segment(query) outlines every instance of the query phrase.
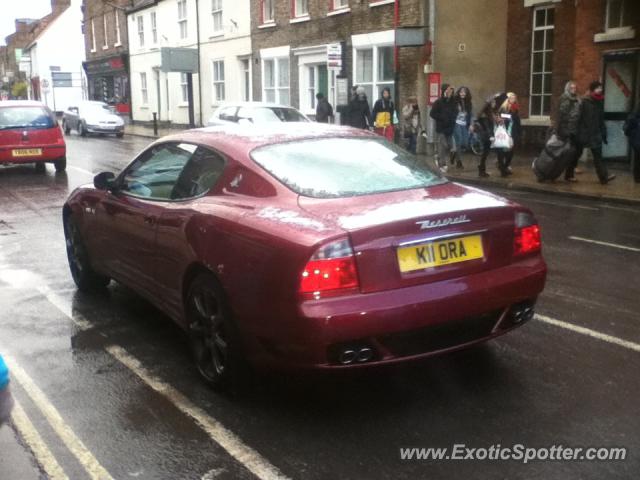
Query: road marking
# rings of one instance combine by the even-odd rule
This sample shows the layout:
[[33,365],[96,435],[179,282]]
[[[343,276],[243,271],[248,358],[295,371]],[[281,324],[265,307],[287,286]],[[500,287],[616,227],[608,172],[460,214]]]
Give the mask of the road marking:
[[588,336],[638,352],[640,352],[640,344],[629,341],[593,330],[570,323],[562,321],[546,316],[538,314],[535,314],[534,318],[545,323],[569,330],[578,333]]
[[33,454],[38,464],[44,471],[48,479],[53,480],[68,480],[69,478],[61,467],[48,447],[45,443],[20,404],[16,399],[14,407],[11,417],[12,422],[19,435]]
[[585,238],[576,236],[569,236],[568,238],[573,240],[585,242],[599,245],[611,247],[634,252],[640,252],[640,248],[633,247],[595,240]]
[[82,168],[74,166],[70,166],[67,168],[73,169],[80,172],[84,173],[90,176],[94,177],[96,174],[92,172]]
[[257,452],[242,442],[240,438],[206,413],[173,387],[154,376],[134,357],[121,347],[112,345],[105,348],[110,354],[134,373],[145,383],[154,390],[165,397],[176,407],[186,415],[192,418],[208,435],[234,458],[243,465],[258,478],[268,480],[287,479],[275,466],[271,464]]
[[72,304],[52,290],[47,286],[39,286],[37,288],[38,292],[45,296],[47,300],[62,312],[66,316],[81,330],[88,330],[94,327],[93,325],[81,315],[73,312]]
[[55,432],[62,441],[83,467],[91,479],[100,480],[113,480],[113,477],[104,469],[93,455],[65,422],[61,415],[31,378],[15,361],[10,355],[5,359],[13,378],[19,383],[42,413]]

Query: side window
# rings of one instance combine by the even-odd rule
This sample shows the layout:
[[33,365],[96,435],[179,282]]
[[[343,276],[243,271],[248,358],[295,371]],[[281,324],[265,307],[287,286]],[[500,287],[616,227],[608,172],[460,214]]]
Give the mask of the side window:
[[248,122],[253,123],[253,109],[248,108],[244,107],[240,107],[238,111],[238,123],[242,124]]
[[120,191],[138,197],[159,200],[168,200],[172,198],[172,193],[179,177],[185,166],[196,150],[196,145],[184,144],[164,144],[153,147],[145,152],[126,170],[121,178]]
[[221,111],[218,117],[222,120],[235,122],[237,121],[236,114],[237,107],[226,107],[221,110]]
[[209,191],[223,173],[225,162],[222,156],[208,149],[199,146],[183,170],[175,184],[171,197],[175,200],[191,198],[202,195]]

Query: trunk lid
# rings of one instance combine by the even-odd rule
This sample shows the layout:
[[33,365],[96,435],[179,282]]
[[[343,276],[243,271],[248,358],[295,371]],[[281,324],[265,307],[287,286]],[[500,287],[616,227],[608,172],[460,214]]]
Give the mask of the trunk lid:
[[356,255],[361,291],[367,293],[404,287],[458,277],[500,267],[511,262],[514,226],[515,204],[489,193],[452,183],[432,187],[380,194],[336,199],[319,199],[299,196],[300,207],[325,221],[331,221],[348,233]]

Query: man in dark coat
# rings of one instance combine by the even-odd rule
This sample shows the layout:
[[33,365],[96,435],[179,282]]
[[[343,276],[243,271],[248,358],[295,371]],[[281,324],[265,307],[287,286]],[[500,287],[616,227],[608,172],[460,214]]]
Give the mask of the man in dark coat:
[[607,132],[604,120],[604,99],[602,82],[595,81],[590,84],[588,93],[582,101],[580,117],[578,123],[578,141],[581,147],[590,149],[592,153],[594,164],[599,180],[603,185],[608,183],[615,178],[615,175],[610,175],[602,158],[602,149],[603,143],[607,145]]
[[557,134],[560,139],[571,142],[573,149],[571,159],[565,171],[565,180],[571,182],[575,182],[575,171],[583,150],[580,146],[577,139],[578,125],[580,114],[581,101],[577,94],[577,84],[573,81],[569,81],[565,86],[564,92],[560,98],[558,110],[558,125]]
[[634,179],[636,183],[640,183],[640,108],[638,108],[635,113],[631,115],[624,125],[624,133],[628,136],[630,145],[634,149],[635,157],[633,160],[633,169]]
[[438,148],[437,163],[440,169],[443,173],[447,171],[447,157],[452,161],[455,157],[457,149],[453,135],[458,111],[454,98],[454,87],[448,84],[444,83],[441,90],[441,96],[433,105],[429,116],[434,119],[436,123],[436,131],[438,139]]
[[333,117],[333,109],[331,105],[325,97],[323,93],[320,92],[316,94],[317,103],[316,108],[316,115],[315,120],[320,123],[329,123],[331,117]]
[[356,128],[365,129],[370,128],[370,118],[371,114],[369,105],[364,87],[359,86],[356,91],[356,95],[349,104],[348,109],[348,115],[349,125]]

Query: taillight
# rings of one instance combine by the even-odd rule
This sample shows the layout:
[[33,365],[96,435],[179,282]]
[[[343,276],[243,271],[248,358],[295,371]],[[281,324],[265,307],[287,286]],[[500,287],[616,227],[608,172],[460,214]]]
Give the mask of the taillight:
[[540,229],[534,217],[528,213],[521,212],[516,215],[516,226],[514,232],[514,255],[523,255],[538,252],[541,250],[541,240]]
[[344,239],[320,247],[310,259],[301,273],[300,292],[304,294],[329,294],[333,295],[355,290],[359,287],[354,253],[348,240]]

